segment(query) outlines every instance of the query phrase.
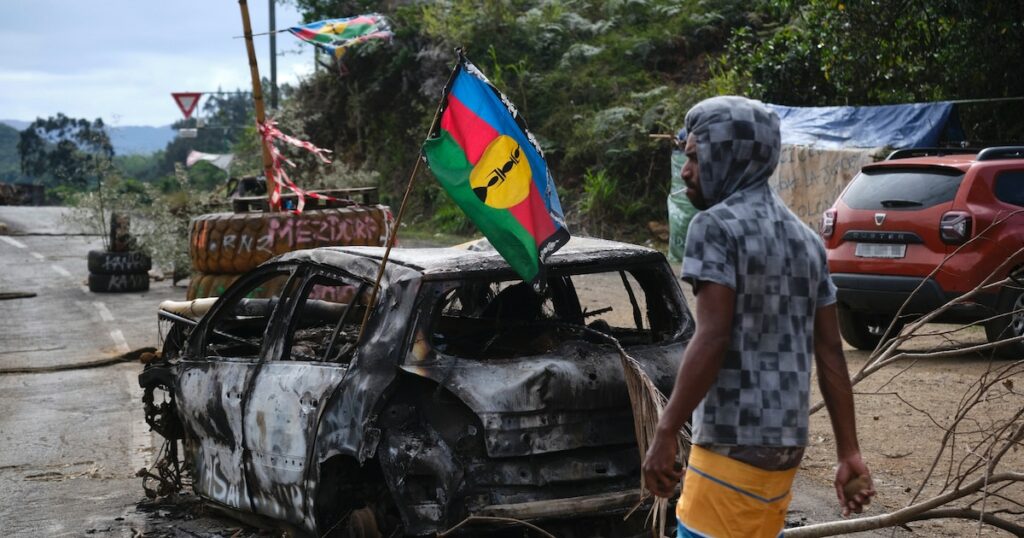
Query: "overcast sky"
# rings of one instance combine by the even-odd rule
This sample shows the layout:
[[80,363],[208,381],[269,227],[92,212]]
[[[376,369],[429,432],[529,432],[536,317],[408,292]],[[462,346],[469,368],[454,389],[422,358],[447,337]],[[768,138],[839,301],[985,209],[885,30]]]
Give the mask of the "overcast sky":
[[[101,118],[110,125],[166,125],[182,117],[170,94],[176,91],[251,90],[251,85],[244,40],[232,38],[243,33],[238,1],[234,0],[0,0],[0,119],[32,120],[62,112],[72,117]],[[313,49],[288,33],[278,34],[278,83],[294,82],[313,71]],[[248,0],[253,32],[268,30],[268,0]],[[292,5],[278,5],[276,15],[277,29],[297,25],[302,18]],[[269,44],[267,36],[256,36],[255,43],[261,76],[269,77]]]

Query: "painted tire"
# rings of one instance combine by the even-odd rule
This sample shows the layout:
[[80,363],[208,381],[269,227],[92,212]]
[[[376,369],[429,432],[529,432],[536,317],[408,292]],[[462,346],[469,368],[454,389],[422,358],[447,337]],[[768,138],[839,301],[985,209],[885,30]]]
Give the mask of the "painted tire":
[[189,246],[193,269],[202,273],[221,274],[236,274],[246,272],[275,256],[295,250],[325,246],[357,245],[378,246],[385,243],[390,212],[385,205],[358,206],[307,211],[299,215],[285,212],[271,213],[219,213],[202,215],[191,220]]
[[148,290],[150,282],[148,273],[142,272],[141,273],[119,274],[102,274],[90,273],[88,277],[88,286],[90,291],[98,293],[118,293],[141,292]]
[[118,275],[147,272],[152,266],[151,258],[142,251],[112,252],[96,250],[90,250],[88,254],[88,269],[91,274]]
[[[186,299],[190,300],[209,297],[219,297],[243,274],[239,273],[230,274],[193,273],[186,294]],[[250,298],[268,298],[280,295],[284,282],[276,283],[272,281],[269,285],[259,288],[249,295]]]

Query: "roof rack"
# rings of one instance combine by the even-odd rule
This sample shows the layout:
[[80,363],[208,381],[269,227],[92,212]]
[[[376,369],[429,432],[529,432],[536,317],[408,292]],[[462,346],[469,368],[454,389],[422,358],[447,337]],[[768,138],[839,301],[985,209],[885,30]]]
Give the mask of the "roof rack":
[[961,154],[973,154],[979,151],[975,148],[958,148],[953,147],[949,148],[912,148],[896,150],[889,154],[885,160],[892,160],[918,157],[933,156],[939,156]]
[[985,161],[1001,159],[1017,159],[1024,158],[1024,146],[1004,146],[1002,147],[993,147],[987,148],[978,153],[976,160],[979,161]]

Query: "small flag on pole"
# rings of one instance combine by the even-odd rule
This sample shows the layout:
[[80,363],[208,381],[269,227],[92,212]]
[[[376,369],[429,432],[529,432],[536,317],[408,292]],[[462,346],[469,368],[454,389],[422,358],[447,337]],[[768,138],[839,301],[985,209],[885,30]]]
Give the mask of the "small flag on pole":
[[543,286],[543,261],[568,241],[569,236],[556,190],[541,149],[510,101],[460,52],[456,70],[442,97],[442,110],[438,127],[424,143],[423,150],[428,164],[441,185],[519,275],[536,287]]
[[326,20],[293,27],[287,30],[300,39],[311,43],[331,54],[334,58],[339,59],[344,55],[348,47],[373,39],[389,39],[393,36],[386,18],[378,14],[369,14],[352,17]]

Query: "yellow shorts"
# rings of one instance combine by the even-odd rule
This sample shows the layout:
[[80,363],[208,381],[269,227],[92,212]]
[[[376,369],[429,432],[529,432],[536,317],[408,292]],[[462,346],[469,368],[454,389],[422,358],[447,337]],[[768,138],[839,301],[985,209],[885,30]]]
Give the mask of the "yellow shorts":
[[792,495],[790,490],[798,468],[776,471],[764,470],[693,445],[691,449],[681,497],[676,512],[679,523],[679,538],[724,538],[776,538],[782,534],[787,509]]

